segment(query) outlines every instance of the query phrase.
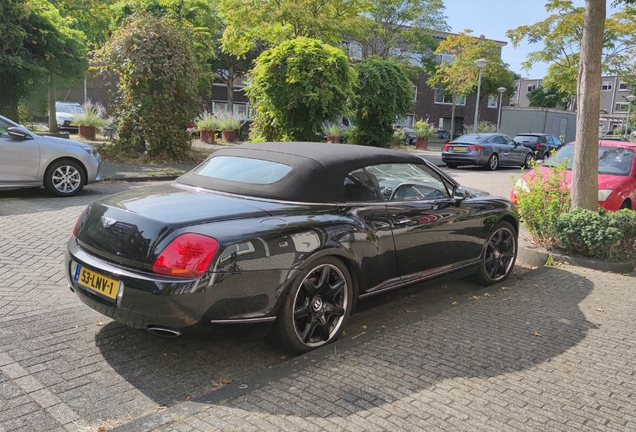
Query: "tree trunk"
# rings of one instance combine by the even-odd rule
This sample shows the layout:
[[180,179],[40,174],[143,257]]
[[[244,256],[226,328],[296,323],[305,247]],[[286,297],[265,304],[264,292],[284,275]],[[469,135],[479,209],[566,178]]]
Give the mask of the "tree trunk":
[[456,99],[456,94],[452,94],[453,101],[452,106],[451,119],[450,130],[449,141],[452,141],[454,138],[455,119]]
[[581,49],[577,90],[577,102],[576,140],[572,172],[572,208],[579,207],[595,211],[598,209],[598,141],[601,88],[601,61],[605,19],[606,15],[606,0],[586,0],[585,16]]
[[56,108],[55,104],[56,100],[56,78],[54,74],[50,74],[49,78],[48,99],[49,125],[49,133],[58,133],[59,131],[56,116]]
[[229,62],[228,68],[227,91],[227,109],[228,113],[233,113],[233,107],[234,97],[233,93],[234,89],[235,74],[233,62]]

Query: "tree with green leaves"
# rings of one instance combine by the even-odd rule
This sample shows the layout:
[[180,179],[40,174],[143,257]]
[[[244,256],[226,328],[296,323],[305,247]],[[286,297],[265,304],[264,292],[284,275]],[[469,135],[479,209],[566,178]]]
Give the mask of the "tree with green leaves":
[[250,131],[251,140],[280,141],[317,141],[317,133],[321,132],[323,122],[332,121],[345,113],[348,100],[353,97],[353,86],[355,82],[355,74],[346,56],[342,50],[313,39],[301,37],[283,43],[278,46],[264,52],[256,59],[247,92],[255,109],[254,122]]
[[[521,26],[508,31],[507,35],[515,48],[524,40],[530,43],[543,43],[543,48],[530,53],[522,67],[529,69],[536,63],[545,63],[549,65],[543,84],[575,100],[577,92],[577,83],[579,76],[579,68],[585,16],[588,6],[587,1],[585,7],[575,7],[573,0],[549,0],[545,6],[550,15],[544,20],[533,24]],[[603,17],[604,29],[600,38],[602,45],[601,65],[603,74],[620,76],[628,78],[634,76],[635,69],[633,59],[636,54],[636,9],[632,6],[624,6],[610,17]]]
[[363,57],[378,56],[384,59],[392,58],[405,61],[411,60],[414,54],[418,56],[417,60],[421,63],[426,61],[438,45],[432,34],[433,31],[448,31],[445,14],[443,0],[370,0],[370,8],[362,15],[368,19],[362,31],[355,33],[355,38],[361,45]]
[[119,79],[115,110],[120,130],[116,145],[117,149],[124,152],[146,152],[152,159],[180,161],[188,158],[191,138],[186,129],[187,125],[194,117],[197,109],[196,102],[198,98],[196,85],[198,74],[198,64],[193,47],[192,36],[186,29],[176,26],[172,20],[162,19],[147,15],[135,17],[115,34],[96,54],[95,65],[102,72],[116,73]]
[[565,110],[572,104],[572,99],[568,97],[568,95],[552,87],[545,86],[541,85],[527,94],[527,99],[528,97],[530,107],[538,107],[551,108]]
[[480,104],[482,98],[492,95],[498,95],[497,89],[501,87],[506,88],[505,95],[510,96],[514,93],[514,83],[515,75],[501,57],[499,46],[494,42],[486,39],[483,35],[479,37],[472,36],[470,30],[456,34],[452,34],[439,44],[434,53],[452,55],[454,60],[450,62],[441,62],[427,82],[430,87],[444,90],[452,96],[453,103],[451,119],[451,131],[455,130],[454,122],[456,102],[458,98],[462,98],[476,92],[478,84],[478,78],[479,70],[475,64],[477,59],[486,59],[488,63],[482,72],[480,100],[475,103]]
[[[50,88],[55,89],[55,78],[60,76],[69,77],[81,77],[87,66],[86,49],[84,42],[84,34],[71,28],[66,20],[61,17],[58,10],[47,0],[34,0],[26,3],[18,0],[3,0],[0,4],[0,20],[3,30],[0,34],[0,46],[3,50],[0,54],[0,88],[4,89],[0,95],[0,108],[10,118],[18,121],[18,104],[21,98],[30,94],[34,87],[33,82],[48,78],[53,82]],[[53,131],[57,130],[53,108]],[[53,90],[52,102],[54,106],[55,98]]]
[[360,14],[368,8],[367,0],[219,0],[219,11],[226,25],[223,37],[223,47],[228,54],[243,55],[255,49],[261,44],[265,46],[275,46],[281,42],[299,37],[313,38],[328,44],[334,44],[343,40],[343,35],[358,30],[364,21]]
[[394,124],[398,118],[406,116],[413,107],[413,86],[409,78],[404,64],[395,60],[387,60],[374,56],[363,60],[354,66],[358,76],[358,85],[356,89],[356,97],[353,102],[353,118],[355,126],[353,141],[359,144],[381,147],[388,147],[394,132]]

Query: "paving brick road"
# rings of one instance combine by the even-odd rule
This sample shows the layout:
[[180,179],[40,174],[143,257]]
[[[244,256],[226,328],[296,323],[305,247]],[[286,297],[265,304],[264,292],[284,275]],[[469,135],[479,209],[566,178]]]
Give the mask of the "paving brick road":
[[[144,185],[121,183],[91,185],[78,198],[52,199],[42,190],[0,192],[0,432],[27,431],[97,431],[100,427],[122,431],[305,430],[533,430],[636,431],[636,405],[634,293],[636,274],[618,275],[571,267],[547,267],[530,271],[520,267],[507,283],[484,289],[465,279],[446,279],[365,302],[346,328],[346,334],[337,344],[291,360],[261,339],[215,340],[200,338],[161,339],[117,324],[84,306],[67,288],[62,266],[64,246],[81,211],[95,198]],[[490,176],[481,187],[493,183]]]

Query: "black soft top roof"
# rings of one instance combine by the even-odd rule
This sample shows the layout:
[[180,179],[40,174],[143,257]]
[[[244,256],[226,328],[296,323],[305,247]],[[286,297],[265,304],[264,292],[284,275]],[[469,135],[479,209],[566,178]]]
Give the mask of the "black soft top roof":
[[220,156],[232,156],[258,159],[282,163],[292,167],[291,171],[279,181],[269,184],[250,184],[213,178],[196,174],[196,169],[179,177],[176,181],[185,184],[225,192],[257,197],[298,202],[317,203],[329,203],[344,202],[344,177],[350,172],[366,166],[393,163],[403,163],[424,164],[421,158],[413,154],[379,148],[355,145],[334,144],[303,142],[272,142],[240,145],[214,152],[212,158]]

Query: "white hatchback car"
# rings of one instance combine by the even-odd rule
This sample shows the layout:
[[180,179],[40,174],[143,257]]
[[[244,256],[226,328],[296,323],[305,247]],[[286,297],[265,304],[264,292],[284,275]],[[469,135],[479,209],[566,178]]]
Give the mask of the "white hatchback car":
[[101,158],[96,149],[87,144],[67,139],[42,136],[29,131],[18,124],[0,115],[0,189],[13,189],[27,187],[38,187],[43,186],[51,193],[57,196],[73,196],[79,193],[85,185],[101,180],[100,166]]

